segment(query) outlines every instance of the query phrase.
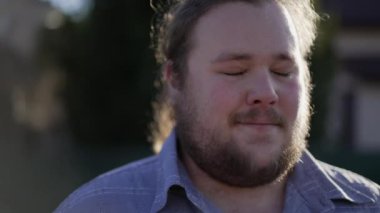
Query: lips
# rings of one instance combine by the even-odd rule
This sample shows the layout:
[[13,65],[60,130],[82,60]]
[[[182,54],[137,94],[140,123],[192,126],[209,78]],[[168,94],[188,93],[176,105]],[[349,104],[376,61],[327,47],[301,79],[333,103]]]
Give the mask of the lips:
[[237,124],[248,125],[263,126],[280,126],[280,124],[278,123],[260,122],[240,122]]
[[280,123],[270,122],[259,122],[253,121],[255,122],[249,121],[247,122],[245,121],[241,122],[237,122],[238,125],[244,125],[256,127],[279,127],[281,126]]

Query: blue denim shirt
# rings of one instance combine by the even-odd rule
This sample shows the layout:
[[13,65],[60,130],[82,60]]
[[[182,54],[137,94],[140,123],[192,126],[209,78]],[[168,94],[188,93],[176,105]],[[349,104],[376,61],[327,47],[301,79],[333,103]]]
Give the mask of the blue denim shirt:
[[[202,195],[193,185],[186,171],[178,157],[175,133],[173,132],[165,143],[163,149],[159,155],[147,158],[127,165],[102,175],[81,187],[73,193],[56,209],[54,213],[91,213],[160,212],[221,212]],[[352,212],[380,212],[380,188],[377,184],[349,171],[338,168],[316,160],[310,153],[306,151],[299,162],[295,167],[288,180],[286,188],[286,198],[283,213],[343,212],[347,213]]]

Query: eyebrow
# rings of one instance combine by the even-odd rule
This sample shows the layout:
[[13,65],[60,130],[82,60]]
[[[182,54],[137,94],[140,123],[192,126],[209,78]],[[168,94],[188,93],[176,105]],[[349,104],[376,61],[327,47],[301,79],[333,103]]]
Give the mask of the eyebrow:
[[[211,61],[211,63],[216,63],[230,61],[245,61],[254,59],[255,57],[254,55],[246,53],[220,53],[216,58]],[[295,61],[295,57],[291,54],[287,53],[280,53],[272,56],[275,61],[286,61],[293,62]]]
[[215,63],[229,61],[243,61],[252,59],[252,56],[250,54],[244,53],[223,53],[221,54],[220,54],[214,59],[210,62]]
[[281,54],[276,54],[274,57],[275,60],[280,61],[287,61],[294,62],[295,60],[295,58],[293,54],[283,53],[279,53]]

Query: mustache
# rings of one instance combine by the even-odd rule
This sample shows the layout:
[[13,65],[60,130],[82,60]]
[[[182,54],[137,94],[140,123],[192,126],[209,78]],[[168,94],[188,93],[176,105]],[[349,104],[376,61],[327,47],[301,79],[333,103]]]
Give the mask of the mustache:
[[277,111],[273,108],[263,109],[255,108],[250,109],[250,110],[242,112],[238,112],[232,115],[231,121],[234,123],[258,123],[263,122],[277,125],[281,126],[285,126],[286,122],[285,123],[285,118]]

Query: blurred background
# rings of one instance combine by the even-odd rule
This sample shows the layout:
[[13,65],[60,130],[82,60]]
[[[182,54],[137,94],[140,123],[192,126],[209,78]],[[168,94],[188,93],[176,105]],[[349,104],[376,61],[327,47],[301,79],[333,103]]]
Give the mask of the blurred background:
[[[155,96],[154,81],[160,68],[155,64],[149,36],[153,13],[148,0],[0,0],[0,194],[0,212],[51,212],[74,189],[103,172],[153,153],[147,138],[149,134],[148,125],[152,117],[151,103]],[[315,2],[316,7],[323,15],[319,35],[311,61],[312,76],[315,85],[313,100],[315,113],[312,122],[312,129],[309,142],[311,151],[320,159],[357,172],[379,183],[380,179],[380,116],[380,22],[380,0],[320,0]]]

